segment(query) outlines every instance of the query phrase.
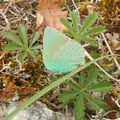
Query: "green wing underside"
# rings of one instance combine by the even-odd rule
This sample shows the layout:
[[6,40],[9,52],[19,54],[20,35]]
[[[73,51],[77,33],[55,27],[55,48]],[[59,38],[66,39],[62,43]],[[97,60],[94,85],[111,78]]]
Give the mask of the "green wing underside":
[[[71,40],[67,40],[64,35],[64,34],[55,29],[46,28],[45,35],[44,35],[43,52],[43,57],[44,63],[47,69],[53,72],[63,73],[68,72],[74,69],[79,65],[85,64],[84,63],[84,51],[83,49],[78,42]],[[53,37],[50,37],[51,36]]]

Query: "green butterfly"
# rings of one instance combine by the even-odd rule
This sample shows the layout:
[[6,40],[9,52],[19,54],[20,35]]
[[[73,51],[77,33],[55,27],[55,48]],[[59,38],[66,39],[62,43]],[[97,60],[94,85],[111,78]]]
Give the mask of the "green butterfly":
[[52,72],[63,73],[69,72],[76,68],[79,65],[83,65],[85,61],[84,49],[82,47],[77,41],[72,40],[68,40],[68,38],[61,32],[60,31],[50,27],[46,27],[45,32],[44,30],[43,45],[43,61],[45,65],[45,66],[48,70]]

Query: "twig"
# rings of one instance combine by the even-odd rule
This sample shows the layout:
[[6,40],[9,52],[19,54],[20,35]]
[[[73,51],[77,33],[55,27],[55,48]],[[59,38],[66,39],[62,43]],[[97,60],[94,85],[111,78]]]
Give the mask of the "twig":
[[113,112],[118,112],[115,110],[111,110],[107,112],[102,116],[104,117],[110,113]]
[[6,53],[5,52],[1,55],[0,56],[0,60],[2,60],[2,59],[5,55]]
[[[108,73],[96,62],[93,63],[104,73],[110,78],[118,82],[119,80],[120,82],[120,80],[117,79],[113,77]],[[88,57],[92,62],[94,60],[88,52],[84,49],[86,57]],[[68,39],[70,39],[69,37]],[[113,53],[112,55],[114,55]]]
[[7,28],[10,28],[10,24],[7,18],[3,12],[0,12],[0,13],[3,17],[4,18],[7,25]]
[[7,64],[4,64],[4,61],[3,63],[3,67],[0,71],[1,72],[5,70],[6,69],[10,69],[11,61]]
[[[14,74],[18,74],[21,70],[22,71],[26,70],[22,67],[23,62],[22,64],[21,62],[16,56],[16,61],[19,65],[19,71]],[[25,64],[25,61],[24,62]]]
[[[108,49],[111,55],[113,55],[113,53],[106,39],[104,34],[103,33],[101,34],[103,38]],[[117,58],[113,58],[114,61],[119,71],[120,71],[120,66],[117,60],[115,59]]]
[[[98,66],[100,65],[96,62],[93,63],[103,72],[109,77],[114,80],[116,81],[120,81],[117,79],[116,79],[109,74],[100,66]],[[94,60],[86,50],[85,49],[85,54],[90,60]]]
[[78,15],[79,22],[81,25],[81,21],[79,9],[76,4],[74,0],[72,0],[72,2],[76,10]]
[[116,104],[120,109],[119,99],[115,100],[112,96],[112,99]]
[[84,47],[84,48],[90,46],[90,44],[85,44],[81,46]]
[[18,14],[17,14],[11,10],[8,11],[13,15],[18,16]]
[[[100,66],[99,65],[96,61],[94,64],[102,71],[109,77],[114,80],[119,81],[113,77],[109,74]],[[80,17],[79,12],[74,0],[72,0],[72,2],[77,12],[79,19],[80,21]],[[94,60],[86,50],[85,49],[85,54],[90,60]],[[115,57],[114,59],[116,60]],[[113,53],[112,54],[113,56]]]
[[13,0],[10,0],[10,2],[3,13],[3,14],[7,14],[6,13],[11,5],[13,4]]
[[71,11],[68,5],[67,4],[67,0],[65,0],[65,5],[68,11],[70,12]]
[[10,22],[13,23],[20,21],[21,19],[22,21],[22,19],[25,15],[26,14],[25,12],[22,16],[17,19],[13,21]]

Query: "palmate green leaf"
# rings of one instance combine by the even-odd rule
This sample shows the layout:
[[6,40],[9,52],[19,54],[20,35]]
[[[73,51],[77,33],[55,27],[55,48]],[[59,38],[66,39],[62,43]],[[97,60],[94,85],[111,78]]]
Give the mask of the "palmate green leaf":
[[106,75],[100,71],[99,74],[100,79],[108,81],[112,80]]
[[30,49],[34,49],[35,50],[43,48],[42,47],[42,45],[38,44],[33,45]]
[[95,101],[95,98],[91,97],[89,94],[85,93],[84,96],[87,100],[88,101],[90,106],[92,109],[98,111],[96,112],[100,112],[101,109],[103,109],[102,106]]
[[3,37],[8,39],[12,41],[12,42],[17,44],[18,45],[22,46],[23,44],[19,37],[20,36],[17,36],[14,32],[10,31],[6,31],[5,33],[4,31]]
[[86,80],[85,75],[84,73],[81,73],[79,79],[79,86],[81,87],[85,87],[83,85],[85,81]]
[[93,69],[90,70],[86,79],[83,84],[84,84],[84,89],[88,89],[86,88],[95,82],[93,81],[96,81],[98,76],[98,69],[93,68]]
[[103,59],[107,57],[114,56],[112,55],[105,55],[107,56],[103,56],[96,59],[87,63],[84,65],[79,67],[66,75],[58,79],[43,89],[39,91],[34,95],[30,98],[25,101],[18,106],[16,108],[14,111],[5,116],[4,120],[12,120],[19,112],[23,110],[34,102],[41,97],[47,93],[54,88],[63,83],[67,80],[69,80],[72,76],[86,68],[95,62],[96,62]]
[[95,59],[101,56],[100,55],[97,51],[98,50],[91,50],[90,53],[91,57]]
[[79,95],[76,100],[74,108],[75,120],[83,120],[84,114],[85,114],[84,111],[85,108],[84,103],[84,99],[82,95]]
[[39,39],[40,33],[38,32],[34,32],[32,35],[32,37],[30,41],[30,47]]
[[93,38],[89,37],[86,37],[81,40],[84,41],[86,43],[90,44],[94,46],[98,46],[98,42]]
[[73,91],[68,91],[66,92],[65,92],[59,95],[59,98],[58,98],[60,102],[61,102],[65,103],[70,101],[74,99],[78,93],[77,93]]
[[18,31],[21,38],[23,42],[27,47],[28,45],[28,36],[26,27],[22,24],[20,24],[18,28]]
[[102,100],[97,98],[95,98],[94,101],[96,104],[100,106],[103,110],[103,111],[108,110],[111,108],[109,105]]
[[70,37],[73,37],[73,34],[68,30],[64,32],[65,34],[66,35]]
[[111,90],[112,89],[112,85],[111,82],[105,81],[100,81],[98,82],[96,83],[98,84],[95,84],[89,87],[88,90],[95,92],[106,92]]
[[34,58],[34,57],[38,56],[38,51],[36,50],[29,49],[31,50],[28,51],[30,56]]
[[61,23],[68,29],[66,31],[67,35],[68,35],[72,37],[74,36],[75,38],[75,34],[72,27],[70,23],[67,19],[63,18],[61,18]]
[[77,14],[73,11],[71,13],[73,28],[75,33],[78,33],[79,31],[79,25],[78,24],[79,22]]
[[82,34],[86,32],[88,28],[90,28],[93,24],[93,22],[94,24],[98,16],[98,14],[96,13],[92,13],[94,14],[89,15],[85,20],[81,29],[80,28],[80,33],[78,34]]
[[25,59],[28,55],[28,52],[26,51],[21,51],[18,56],[19,59],[21,60]]
[[75,92],[79,92],[80,90],[80,88],[78,84],[77,85],[74,83],[70,81],[68,84],[69,84],[70,89],[74,91]]
[[10,50],[8,51],[17,50],[21,50],[21,47],[18,45],[14,43],[8,43],[10,44],[6,44],[2,46],[2,49],[5,50]]
[[101,26],[96,26],[93,28],[85,32],[84,35],[97,35],[98,34],[106,31],[105,27],[100,25]]
[[72,27],[70,23],[67,19],[63,18],[61,18],[61,22],[66,28],[72,32],[73,32],[73,31]]

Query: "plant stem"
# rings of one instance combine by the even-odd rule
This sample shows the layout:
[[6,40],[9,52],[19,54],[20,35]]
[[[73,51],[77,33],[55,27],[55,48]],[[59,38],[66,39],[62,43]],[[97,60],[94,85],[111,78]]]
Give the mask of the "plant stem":
[[51,90],[67,80],[69,80],[70,76],[71,77],[82,70],[86,68],[92,64],[98,61],[107,57],[114,56],[112,55],[105,55],[107,56],[103,56],[89,62],[84,65],[77,68],[71,72],[59,79],[49,85],[43,89],[39,91],[34,95],[33,96],[22,103],[15,109],[16,110],[12,112],[6,116],[5,117],[3,120],[12,120],[13,117],[21,111],[30,105],[35,101],[47,93]]
[[[95,60],[94,64],[104,73],[110,78],[116,81],[119,81],[113,77],[104,70]],[[91,61],[94,60],[86,50],[84,49],[85,50],[85,54]],[[112,55],[113,55],[113,54],[112,53]]]

